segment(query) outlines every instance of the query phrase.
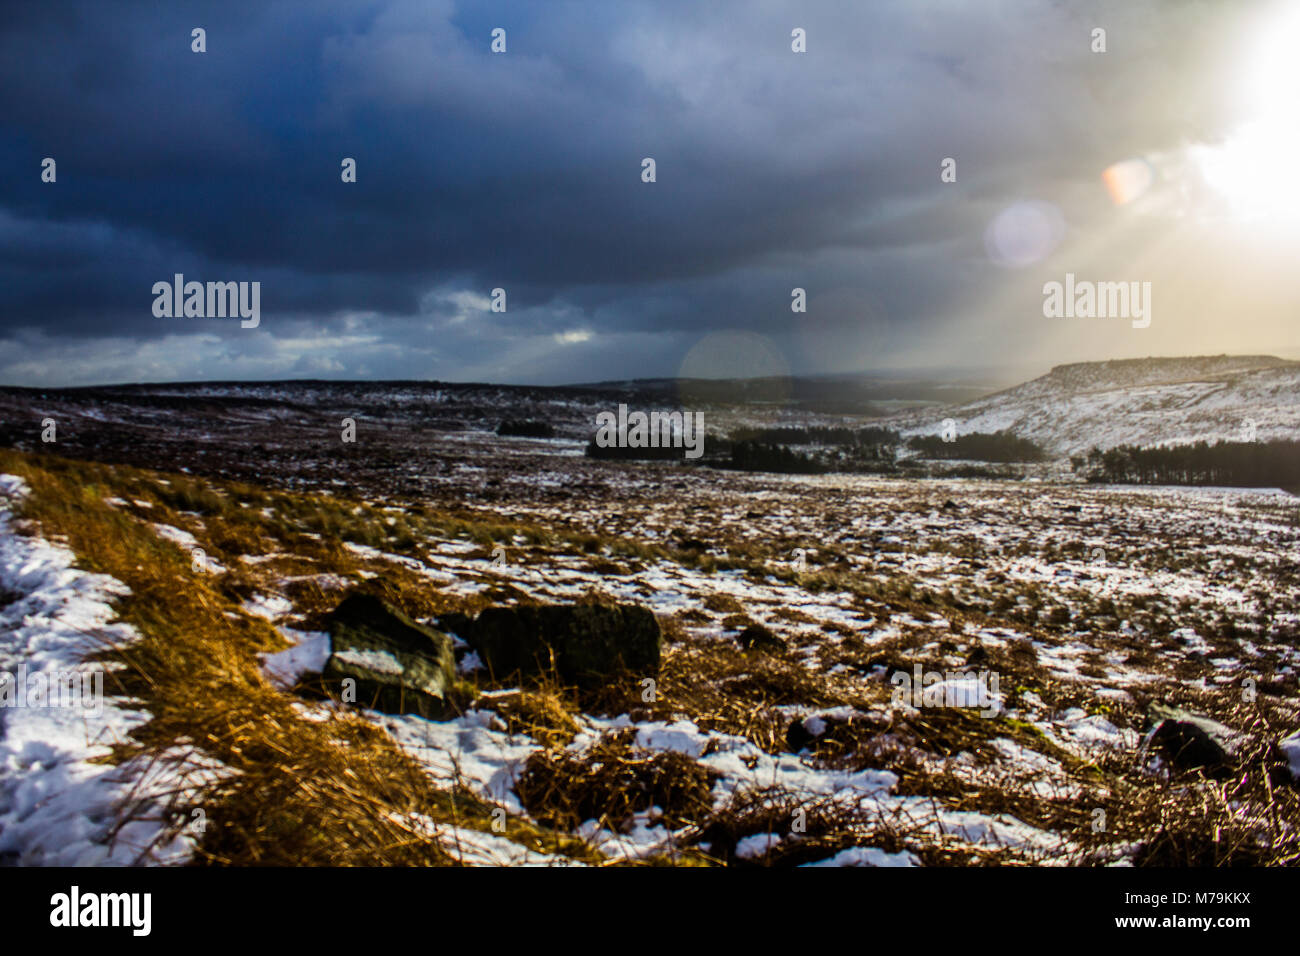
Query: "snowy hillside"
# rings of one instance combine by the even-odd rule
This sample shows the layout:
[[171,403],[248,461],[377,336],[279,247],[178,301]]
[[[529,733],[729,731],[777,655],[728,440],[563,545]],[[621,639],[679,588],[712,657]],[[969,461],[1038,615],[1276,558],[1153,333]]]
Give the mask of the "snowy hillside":
[[1300,425],[1300,364],[1268,356],[1219,356],[1213,357],[1126,360],[1057,366],[1048,374],[1017,387],[965,404],[908,413],[895,419],[904,435],[940,434],[945,418],[954,418],[959,434],[1008,430],[1062,456],[1124,444],[1182,444],[1196,441],[1239,440],[1252,422],[1257,439],[1294,438]]

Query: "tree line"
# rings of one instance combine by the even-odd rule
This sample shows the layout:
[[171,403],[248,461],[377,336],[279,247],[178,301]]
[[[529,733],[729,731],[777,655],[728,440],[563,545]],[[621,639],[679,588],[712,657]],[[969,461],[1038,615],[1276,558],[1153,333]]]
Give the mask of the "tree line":
[[900,441],[899,433],[891,429],[873,426],[854,429],[841,426],[783,426],[764,428],[742,427],[731,431],[730,437],[733,442],[749,441],[764,444],[846,446],[894,445]]
[[1290,489],[1300,486],[1300,440],[1271,440],[1251,442],[1198,442],[1194,444],[1144,448],[1126,445],[1103,451],[1095,448],[1086,455],[1071,458],[1075,471],[1091,482],[1150,484],[1219,485],[1243,487],[1280,487]]
[[956,459],[1003,463],[1042,461],[1046,456],[1044,450],[1031,440],[1019,437],[1006,430],[993,433],[974,433],[956,436],[954,440],[948,441],[937,435],[917,436],[910,439],[908,444],[928,459],[951,460]]

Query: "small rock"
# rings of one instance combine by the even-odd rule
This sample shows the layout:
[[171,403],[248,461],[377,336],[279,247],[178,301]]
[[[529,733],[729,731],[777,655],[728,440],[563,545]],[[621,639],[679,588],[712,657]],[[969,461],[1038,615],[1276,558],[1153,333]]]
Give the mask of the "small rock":
[[739,634],[737,639],[743,649],[747,651],[751,650],[762,653],[784,653],[787,649],[787,643],[763,625],[750,625]]
[[873,658],[866,663],[868,668],[882,667],[885,671],[885,679],[889,680],[896,673],[913,674],[913,668],[906,662],[898,658],[888,655],[881,655]]
[[813,733],[805,723],[803,719],[796,719],[789,725],[785,737],[787,748],[791,753],[798,753],[818,738],[819,733]]
[[844,714],[845,707],[840,713],[826,712],[811,714],[793,721],[787,729],[785,737],[788,750],[793,753],[798,753],[806,749],[820,750],[823,756],[836,751],[843,753],[856,750],[862,742],[888,727],[888,722],[868,714],[850,711]]
[[1233,757],[1243,741],[1240,734],[1207,716],[1156,703],[1149,708],[1150,717],[1158,722],[1148,736],[1148,746],[1158,748],[1173,766],[1181,770],[1203,770],[1213,775],[1225,772],[1233,766]]
[[1290,773],[1296,780],[1300,780],[1300,731],[1297,732],[1279,742],[1279,748],[1288,761]]

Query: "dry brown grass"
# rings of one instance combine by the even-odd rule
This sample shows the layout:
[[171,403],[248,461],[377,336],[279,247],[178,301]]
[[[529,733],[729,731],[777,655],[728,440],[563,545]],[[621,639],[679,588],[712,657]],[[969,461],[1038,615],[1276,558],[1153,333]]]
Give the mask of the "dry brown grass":
[[604,828],[617,832],[626,826],[633,814],[657,807],[663,812],[663,822],[674,830],[703,819],[709,814],[712,802],[711,789],[718,774],[688,756],[674,752],[641,752],[632,747],[633,731],[609,733],[582,753],[552,749],[533,753],[515,786],[517,795],[533,817],[558,828],[571,829],[587,820],[595,820]]
[[571,742],[580,729],[575,717],[577,710],[570,695],[566,695],[551,682],[538,687],[522,689],[503,695],[496,695],[479,705],[489,707],[504,719],[509,733],[527,735],[547,748],[563,747]]
[[[714,859],[729,866],[794,867],[828,859],[840,851],[856,847],[873,848],[892,854],[908,851],[923,865],[984,865],[1025,862],[1023,856],[1004,848],[973,848],[943,833],[937,825],[935,807],[921,807],[911,811],[887,810],[871,804],[840,802],[829,796],[794,793],[777,788],[737,793],[690,832],[691,838],[703,842]],[[766,853],[744,859],[737,855],[737,845],[742,838],[765,834],[778,836]]]
[[[200,862],[231,865],[439,865],[456,862],[455,848],[411,822],[413,814],[473,829],[489,830],[493,810],[464,792],[441,790],[377,728],[361,717],[338,708],[327,720],[305,720],[292,698],[265,681],[257,654],[282,648],[283,641],[269,624],[232,611],[236,606],[209,575],[192,571],[189,554],[157,537],[142,521],[105,503],[104,498],[149,484],[148,473],[0,451],[0,469],[22,476],[32,490],[21,506],[21,517],[37,522],[43,534],[65,541],[85,569],[114,576],[131,589],[118,605],[119,616],[142,635],[133,645],[106,648],[101,656],[126,666],[111,673],[111,692],[132,698],[152,716],[117,753],[118,760],[153,761],[180,748],[204,762],[215,760],[233,773],[203,787],[195,800],[175,797],[170,808],[175,829],[190,821],[189,809],[200,804],[209,823],[196,855]],[[579,841],[510,818],[505,835],[538,849],[596,859],[598,855]],[[194,507],[229,508],[229,498],[174,478],[172,485],[152,485],[159,500],[169,493]],[[151,520],[169,520],[165,514],[150,514]],[[399,584],[380,588],[400,592]]]

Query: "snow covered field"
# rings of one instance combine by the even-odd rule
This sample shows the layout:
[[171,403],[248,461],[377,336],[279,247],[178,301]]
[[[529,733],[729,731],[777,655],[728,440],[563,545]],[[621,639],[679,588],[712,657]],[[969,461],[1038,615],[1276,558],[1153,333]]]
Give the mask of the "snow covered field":
[[[1184,706],[1263,742],[1268,769],[1293,763],[1300,718],[1300,505],[1279,490],[1106,487],[1051,480],[911,480],[844,475],[788,476],[584,459],[575,440],[502,439],[483,429],[434,428],[376,406],[360,428],[361,449],[339,448],[331,421],[304,422],[300,412],[254,407],[177,436],[172,410],[103,411],[106,426],[153,437],[121,445],[136,462],[167,460],[171,476],[112,476],[100,504],[178,559],[177,594],[201,574],[220,616],[281,637],[251,662],[306,720],[323,721],[341,705],[302,692],[329,653],[325,616],[352,587],[388,588],[415,616],[456,636],[461,711],[448,721],[364,712],[440,788],[460,787],[513,820],[564,832],[610,862],[693,857],[739,865],[925,865],[979,863],[1133,863],[1240,858],[1241,847],[1295,840],[1294,829],[1267,830],[1248,793],[1208,809],[1193,802],[1209,791],[1177,782],[1150,739],[1153,707]],[[201,753],[142,783],[140,767],[95,762],[150,717],[115,693],[107,671],[101,710],[0,708],[0,851],[5,862],[179,862],[193,853],[203,834],[163,828],[165,797],[224,772]],[[572,603],[586,599],[641,604],[656,613],[666,640],[649,695],[638,681],[584,694],[497,682],[442,615],[526,602]],[[9,479],[0,524],[0,671],[82,670],[101,639],[127,643],[139,637],[112,613],[125,584],[74,568],[75,555],[56,540],[19,534],[10,512],[23,487]],[[404,809],[401,826],[454,848],[452,857],[482,864],[570,865],[576,857],[527,845],[495,830]],[[1155,839],[1164,815],[1245,835],[1229,849]],[[898,691],[913,674],[932,675],[951,707]],[[753,627],[770,635],[767,652],[741,647]],[[266,442],[248,454],[250,423]]]
[[[1087,799],[1075,770],[1097,762],[1135,762],[1147,727],[1144,705],[1181,692],[1238,695],[1246,680],[1281,698],[1296,722],[1298,512],[1291,496],[1265,491],[1107,488],[1002,482],[915,482],[843,477],[742,477],[629,468],[615,507],[609,501],[514,507],[513,518],[674,547],[689,539],[691,560],[619,554],[616,546],[591,552],[512,539],[499,550],[435,536],[398,552],[350,544],[371,577],[403,569],[446,598],[474,603],[503,592],[562,603],[592,592],[648,606],[676,626],[667,661],[714,653],[744,659],[735,641],[742,627],[760,623],[788,643],[787,664],[865,704],[829,708],[777,699],[766,708],[773,726],[863,718],[884,729],[874,745],[896,744],[916,778],[933,775],[1050,804]],[[862,752],[846,761],[759,743],[669,703],[650,712],[580,715],[566,750],[579,757],[615,733],[629,733],[634,753],[676,752],[710,769],[715,811],[755,794],[776,806],[838,804],[940,841],[1045,864],[1085,859],[1067,828],[1030,824],[1012,814],[959,809],[899,785],[897,751],[876,767]],[[544,743],[509,730],[493,703],[512,688],[485,693],[470,712],[449,722],[373,715],[438,781],[463,783],[512,814],[528,814],[513,787]],[[997,719],[974,749],[938,746],[909,730],[908,715],[926,716],[892,697],[886,676],[917,660],[958,675],[1017,662],[1002,676]],[[644,857],[688,844],[713,849],[697,832],[669,826],[652,806],[619,822],[584,820],[573,830],[615,859]],[[290,600],[259,592],[247,608],[276,620],[299,645],[267,662],[283,681],[311,670],[325,636],[292,630],[302,623]],[[876,857],[863,851],[828,854],[824,863],[910,865],[920,862],[907,850]],[[728,849],[738,860],[760,860],[786,836],[752,833]],[[1124,862],[1136,847],[1118,841],[1086,859]],[[467,652],[460,669],[473,677],[477,658]]]

